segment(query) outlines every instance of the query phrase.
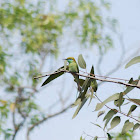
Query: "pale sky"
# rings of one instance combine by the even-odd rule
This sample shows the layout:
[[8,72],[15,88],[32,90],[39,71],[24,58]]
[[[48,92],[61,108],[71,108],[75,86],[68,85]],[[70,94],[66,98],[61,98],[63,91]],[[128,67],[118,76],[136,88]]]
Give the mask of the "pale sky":
[[[91,124],[90,122],[98,123],[104,126],[104,124],[102,121],[103,117],[99,118],[97,122],[96,121],[97,116],[97,112],[92,112],[95,108],[97,100],[93,100],[89,107],[87,104],[86,104],[75,119],[72,119],[72,116],[76,108],[69,109],[67,112],[44,123],[38,127],[34,129],[32,134],[30,136],[31,140],[80,140],[80,136],[85,132],[93,136],[104,136],[104,132],[100,129]],[[114,17],[114,18],[118,19],[120,26],[120,30],[124,37],[124,41],[126,50],[129,50],[130,55],[136,48],[140,47],[140,0],[111,0],[112,5],[112,9],[108,16]],[[55,101],[55,94],[63,90],[58,87],[62,87],[62,83],[58,83],[64,80],[69,79],[70,83],[69,85],[63,84],[67,87],[64,87],[64,94],[70,91],[73,87],[76,89],[72,84],[72,76],[67,75],[55,81],[51,84],[45,87],[43,93],[38,95],[38,102],[44,109],[51,103]],[[68,49],[67,53],[63,54],[61,53],[58,59],[59,63],[53,62],[57,69],[63,64],[63,58],[70,56],[77,57],[81,52],[88,62],[87,64],[89,69],[93,63],[96,68],[97,61],[99,56],[95,49],[88,50],[82,49],[80,51],[75,41],[70,49]],[[101,66],[103,74],[107,73],[110,69],[116,65],[120,55],[121,50],[120,49],[120,45],[117,39],[115,39],[115,48],[110,50],[107,54]],[[106,98],[115,93],[122,91],[125,87],[115,84],[107,83],[100,86],[97,93],[102,100],[106,99]],[[131,77],[137,78],[139,74],[138,70],[140,65],[136,65],[127,69],[122,68],[111,76],[114,77],[120,77],[125,79],[129,79]],[[24,136],[20,132],[17,136],[17,140],[25,140]],[[74,101],[76,96],[76,90],[72,90],[72,94],[71,101]],[[121,125],[109,132],[120,132]],[[137,90],[134,90],[134,94],[130,97],[136,97]],[[53,88],[52,88],[54,84],[58,84]],[[98,73],[96,70],[95,68],[95,72]],[[134,139],[138,140],[138,138]],[[89,140],[89,138],[86,139]]]

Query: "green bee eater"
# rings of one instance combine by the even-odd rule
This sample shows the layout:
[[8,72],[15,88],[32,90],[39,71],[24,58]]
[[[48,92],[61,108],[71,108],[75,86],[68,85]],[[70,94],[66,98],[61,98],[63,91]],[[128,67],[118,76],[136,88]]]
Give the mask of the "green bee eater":
[[69,62],[68,69],[71,73],[72,71],[73,78],[74,76],[74,81],[76,82],[78,86],[78,90],[82,89],[81,88],[79,84],[79,75],[73,74],[75,73],[79,73],[79,70],[78,65],[76,61],[73,57],[69,57],[66,59],[63,60],[67,60],[68,64]]
[[[73,57],[68,57],[67,59],[63,59],[65,60],[70,64],[66,66],[66,70],[70,71],[74,78],[74,80],[77,84],[79,92],[81,89],[79,79],[79,75],[73,74],[75,73],[79,73],[79,70],[78,65],[76,61]],[[52,74],[46,79],[42,85],[43,86],[47,84],[53,80],[57,78],[65,73],[66,72],[60,70],[65,68],[64,67],[63,65],[62,67],[58,69],[58,70],[53,73],[55,74]]]

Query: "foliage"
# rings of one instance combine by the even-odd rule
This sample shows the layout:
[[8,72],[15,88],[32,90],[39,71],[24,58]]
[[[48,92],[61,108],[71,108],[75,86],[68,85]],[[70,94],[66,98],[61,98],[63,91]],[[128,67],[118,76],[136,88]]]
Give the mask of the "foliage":
[[[85,46],[88,48],[97,46],[100,50],[105,51],[113,45],[112,40],[110,36],[104,32],[105,28],[104,22],[107,20],[101,16],[102,11],[101,6],[105,10],[109,10],[109,3],[102,1],[98,3],[94,1],[88,1],[80,0],[76,2],[71,0],[68,5],[65,6],[64,10],[59,9],[57,4],[52,1],[38,0],[34,3],[30,1],[24,0],[14,0],[12,1],[7,0],[0,2],[0,71],[1,79],[0,84],[2,93],[0,103],[0,115],[1,119],[0,124],[0,133],[7,139],[15,139],[16,135],[22,127],[25,127],[29,134],[32,129],[29,128],[45,118],[43,117],[46,116],[46,112],[42,112],[39,105],[36,102],[36,93],[39,93],[38,88],[42,80],[34,80],[33,77],[42,72],[46,62],[47,58],[51,57],[51,59],[56,58],[59,54],[60,45],[59,43],[64,36],[69,37],[64,30],[67,30],[67,32],[72,31],[72,35],[80,42],[78,42],[82,47]],[[90,81],[92,90],[95,91],[97,86],[94,87],[96,81],[87,79],[87,81]],[[12,127],[6,125],[6,123],[10,118],[11,115],[13,118]],[[82,94],[82,103],[84,103],[83,98],[89,86],[83,89],[84,91]],[[45,84],[56,78],[57,77],[51,77]],[[93,96],[93,91],[90,98],[94,97]],[[60,72],[57,76],[59,76]],[[112,24],[113,22],[109,23]]]
[[129,131],[123,135],[120,133],[116,135],[117,134],[112,134],[112,135],[114,138],[114,140],[133,140],[133,135],[134,135],[133,131]]
[[[140,122],[138,119],[131,115],[137,108],[137,106],[139,103],[140,99],[136,99],[126,98],[129,96],[126,96],[130,91],[134,89],[134,87],[130,85],[123,91],[119,93],[114,94],[103,101],[101,101],[95,93],[97,90],[97,84],[94,72],[94,70],[93,65],[90,72],[91,73],[87,73],[90,77],[83,75],[79,75],[87,78],[83,79],[83,83],[79,92],[79,94],[76,100],[72,106],[74,106],[72,107],[78,106],[73,116],[74,119],[90,96],[91,97],[93,98],[93,96],[97,97],[97,99],[102,103],[98,103],[96,106],[95,111],[99,111],[101,109],[105,106],[110,110],[108,112],[103,119],[104,122],[105,120],[105,124],[103,130],[106,128],[107,128],[108,123],[111,121],[111,127],[107,130],[109,131],[119,125],[122,120],[121,117],[122,115],[129,118],[133,119],[134,122],[130,122],[129,120],[126,120],[123,126],[121,134],[123,135],[127,133],[129,130],[133,129],[133,131],[139,128],[140,128]],[[123,112],[122,111],[122,107],[125,106],[125,100],[129,100],[129,102],[134,103],[130,108],[127,114]],[[86,63],[82,55],[80,54],[78,58],[78,63],[80,67],[85,69],[86,67]],[[138,78],[137,80],[133,80],[133,78],[131,78],[128,83],[128,84],[137,85],[140,79]],[[114,102],[114,104],[115,108],[109,107],[107,104],[110,102]],[[98,114],[98,117],[104,114],[104,111],[100,111]],[[108,139],[111,140],[112,138],[110,134],[108,133],[107,132]],[[53,76],[57,75],[57,73],[55,74],[54,72]],[[49,76],[46,81],[51,77],[52,76]],[[72,74],[69,70],[68,72]],[[60,69],[59,72],[62,72]],[[91,89],[93,90],[88,90]],[[67,72],[66,70],[65,72]],[[75,74],[77,74],[76,72]],[[89,91],[91,92],[88,92]],[[117,115],[119,116],[116,116]]]
[[138,56],[134,58],[127,63],[125,67],[126,68],[130,67],[132,65],[137,64],[135,63],[140,63],[140,56]]

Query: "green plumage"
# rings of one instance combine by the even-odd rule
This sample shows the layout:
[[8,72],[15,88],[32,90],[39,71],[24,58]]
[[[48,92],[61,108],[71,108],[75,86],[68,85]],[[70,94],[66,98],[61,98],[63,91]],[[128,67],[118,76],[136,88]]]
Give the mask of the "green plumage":
[[76,59],[72,60],[74,59],[67,59],[67,60],[69,64],[69,69],[68,70],[74,74],[72,74],[74,78],[74,80],[77,84],[78,88],[79,91],[81,89],[79,83],[79,75],[75,75],[74,73],[79,73],[79,69],[77,64],[75,60]]
[[77,63],[73,61],[73,63],[72,61],[69,65],[69,71],[71,72],[75,72],[79,73],[79,71]]
[[[73,63],[72,61],[69,65],[69,71],[72,72],[79,73],[79,69],[77,63],[73,61]],[[79,75],[77,75],[73,74],[74,78],[74,79],[78,85],[79,82]]]

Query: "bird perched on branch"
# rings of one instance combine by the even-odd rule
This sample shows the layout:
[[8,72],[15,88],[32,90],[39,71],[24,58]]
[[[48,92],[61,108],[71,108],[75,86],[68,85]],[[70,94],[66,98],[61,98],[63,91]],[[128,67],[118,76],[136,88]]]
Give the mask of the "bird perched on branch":
[[63,60],[65,60],[69,63],[68,68],[69,71],[73,73],[70,73],[73,75],[74,79],[74,80],[77,84],[78,88],[79,91],[81,88],[79,84],[79,75],[73,74],[75,73],[79,73],[79,70],[78,65],[76,61],[73,57],[69,57],[65,59]]
[[[67,59],[63,59],[65,60],[70,64],[66,65],[66,66],[66,70],[70,71],[74,78],[74,81],[77,83],[78,87],[79,92],[81,88],[79,84],[79,75],[73,74],[75,73],[79,73],[79,70],[78,65],[76,61],[73,57],[68,57]],[[65,72],[60,70],[65,69],[64,67],[65,67],[65,66],[60,67],[62,68],[60,68],[52,74],[46,79],[42,85],[43,86],[47,84],[53,80],[57,78],[65,73]]]

